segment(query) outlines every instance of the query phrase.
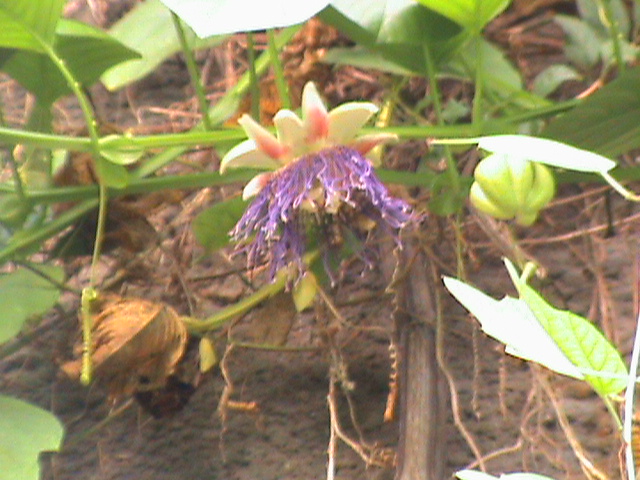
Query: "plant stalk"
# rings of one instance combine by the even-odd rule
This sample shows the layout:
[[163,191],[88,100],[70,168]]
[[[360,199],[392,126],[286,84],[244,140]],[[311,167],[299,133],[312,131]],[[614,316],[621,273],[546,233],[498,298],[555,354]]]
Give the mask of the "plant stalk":
[[179,16],[172,11],[171,13],[173,22],[181,47],[184,58],[198,102],[200,111],[202,116],[202,124],[205,130],[213,130],[213,125],[209,116],[209,107],[204,87],[202,84],[201,79],[192,49],[188,45],[184,27]]

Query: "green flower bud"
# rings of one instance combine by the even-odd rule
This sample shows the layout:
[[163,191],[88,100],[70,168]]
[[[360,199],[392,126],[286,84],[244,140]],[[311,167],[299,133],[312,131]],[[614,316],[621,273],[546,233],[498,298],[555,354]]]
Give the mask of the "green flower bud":
[[475,180],[470,191],[470,201],[475,208],[496,218],[504,220],[515,218],[517,223],[526,226],[530,225],[535,222],[540,210],[546,206],[555,194],[555,183],[553,175],[545,165],[529,161],[521,158],[498,154],[493,154],[482,160],[478,165],[474,173]]

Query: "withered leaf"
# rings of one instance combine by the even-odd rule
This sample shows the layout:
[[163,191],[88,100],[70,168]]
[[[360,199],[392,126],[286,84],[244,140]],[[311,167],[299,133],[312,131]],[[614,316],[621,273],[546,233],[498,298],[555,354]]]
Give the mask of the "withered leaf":
[[[98,310],[94,316],[93,335],[93,353],[92,357],[96,379],[106,384],[112,398],[130,395],[138,391],[152,390],[163,387],[184,353],[187,340],[187,330],[176,311],[166,304],[135,298],[125,298],[114,296],[106,296],[98,302]],[[78,378],[81,370],[81,359],[65,363],[62,367],[63,371],[72,378]],[[82,343],[75,345],[75,353],[79,356],[82,351]]]
[[285,344],[292,326],[295,320],[297,313],[294,303],[289,292],[279,292],[266,300],[260,308],[254,310],[239,324],[235,326],[232,331],[232,336],[234,340],[259,344],[266,344],[276,346],[281,346]]

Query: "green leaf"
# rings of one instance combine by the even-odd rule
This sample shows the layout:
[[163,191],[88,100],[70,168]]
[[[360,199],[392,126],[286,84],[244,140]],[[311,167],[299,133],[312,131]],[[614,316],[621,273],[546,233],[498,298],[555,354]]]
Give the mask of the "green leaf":
[[[20,268],[12,272],[0,275],[0,308],[2,315],[0,322],[0,343],[5,342],[17,335],[27,320],[33,316],[40,315],[47,312],[57,303],[60,293],[57,287],[45,279],[30,270]],[[37,265],[38,270],[59,282],[63,281],[64,274],[62,268],[53,266]]]
[[278,28],[297,24],[306,21],[329,4],[329,0],[271,0],[267,2],[256,2],[252,0],[219,0],[215,1],[207,0],[161,0],[165,5],[173,11],[202,38],[213,35]]
[[[181,50],[180,42],[177,36],[170,11],[158,0],[148,0],[139,3],[124,17],[111,27],[109,34],[118,41],[141,54],[141,59],[132,60],[119,64],[108,70],[102,77],[102,81],[109,90],[115,90],[146,76],[165,60]],[[188,41],[194,50],[216,46],[225,39],[226,35],[214,36],[199,40],[188,27],[185,33]]]
[[628,372],[619,352],[602,334],[593,324],[586,319],[570,311],[557,309],[548,304],[541,296],[525,283],[521,282],[518,287],[521,299],[525,302],[538,320],[573,364],[585,373],[585,379],[601,397],[618,394],[626,388]]
[[497,135],[478,138],[478,148],[492,152],[510,156],[522,158],[552,166],[575,171],[598,173],[607,172],[616,166],[615,162],[601,155],[552,140],[521,135]]
[[[100,150],[101,155],[113,163],[120,165],[130,165],[138,161],[144,155],[144,149],[134,146],[129,147],[113,148],[104,147]],[[116,141],[122,137],[115,135],[101,137],[101,142],[108,145],[111,140],[112,139]]]
[[616,79],[582,101],[577,107],[552,121],[542,133],[546,137],[569,143],[608,156],[614,157],[631,150],[640,147],[640,83],[640,67],[635,67],[624,72]]
[[506,353],[520,358],[538,363],[556,372],[582,380],[584,376],[571,362],[538,321],[535,316],[523,301],[510,297],[505,297],[499,302],[477,289],[454,278],[444,277],[443,280],[446,287],[457,300],[478,319],[482,329],[486,334],[504,344]]
[[199,345],[199,368],[201,373],[205,373],[211,369],[218,364],[218,358],[215,347],[214,343],[207,337],[205,336],[200,339]]
[[0,47],[10,48],[38,52],[45,52],[44,47],[53,45],[56,25],[61,15],[66,0],[0,0]]
[[62,423],[53,415],[47,411],[20,400],[2,395],[0,395],[0,457],[2,468],[0,475],[1,480],[38,480],[40,477],[38,456],[41,451],[56,451],[60,448],[64,433]]
[[502,12],[510,4],[510,0],[449,0],[445,1],[439,0],[416,0],[421,4],[437,12],[447,18],[469,29],[474,30],[479,32],[486,24]]
[[242,215],[248,203],[238,196],[234,198],[224,201],[218,203],[200,213],[194,220],[192,226],[197,241],[208,251],[214,251],[224,247],[230,243],[229,233],[235,225]]
[[384,58],[380,53],[369,50],[359,46],[354,47],[338,47],[330,49],[319,59],[324,63],[340,65],[348,65],[365,69],[372,69],[403,76],[413,76],[413,72],[401,66],[397,63]]
[[560,373],[578,378],[584,378],[601,397],[620,393],[626,386],[628,373],[620,354],[597,329],[593,324],[586,319],[570,311],[556,309],[550,305],[522,279],[519,279],[511,262],[504,260],[520,294],[520,300],[509,297],[497,301],[478,290],[456,279],[445,277],[443,282],[453,296],[478,318],[483,330],[489,335],[506,344],[507,353],[536,362]]
[[574,17],[563,15],[556,15],[553,20],[560,25],[564,32],[566,37],[565,54],[570,61],[582,69],[586,70],[594,66],[600,60],[602,44],[604,40],[597,32],[594,28],[584,21]]
[[561,86],[564,82],[572,80],[582,80],[580,74],[573,68],[567,65],[559,64],[555,65],[551,65],[540,73],[535,79],[533,83],[532,89],[535,94],[545,97],[551,94]]
[[127,187],[129,184],[131,176],[125,167],[122,165],[101,157],[96,163],[96,168],[99,178],[109,187],[117,189],[121,189]]
[[[59,23],[55,36],[55,51],[65,62],[77,81],[86,86],[93,84],[109,68],[124,61],[139,57],[138,53],[132,50],[98,29],[75,21],[62,19]],[[63,95],[71,92],[65,79],[53,62],[46,54],[28,51],[18,51],[5,49],[0,51],[0,68],[7,73],[38,98],[41,102],[50,104]]]
[[411,0],[373,0],[366,2],[350,0],[334,0],[331,5],[320,13],[320,18],[325,22],[335,27],[357,43],[379,53],[387,60],[415,72],[425,74],[424,48],[428,47],[435,62],[439,63],[448,58],[464,42],[464,32],[453,22]]
[[318,290],[317,280],[312,272],[306,272],[303,276],[294,286],[292,292],[292,296],[296,311],[301,312],[310,307],[316,297]]

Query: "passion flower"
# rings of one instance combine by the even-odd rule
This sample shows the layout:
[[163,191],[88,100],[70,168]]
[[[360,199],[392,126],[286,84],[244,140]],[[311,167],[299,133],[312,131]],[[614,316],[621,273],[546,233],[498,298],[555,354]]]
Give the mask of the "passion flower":
[[540,211],[551,201],[555,193],[555,181],[553,175],[545,165],[518,157],[501,154],[493,154],[480,161],[474,172],[475,181],[470,189],[470,199],[473,206],[479,210],[496,218],[504,220],[513,219],[520,225],[528,226],[534,223]]
[[274,116],[277,136],[273,135],[245,114],[239,121],[250,138],[230,150],[221,163],[220,170],[223,174],[227,169],[242,167],[266,168],[272,170],[255,177],[244,187],[243,198],[255,197],[231,233],[232,238],[240,243],[239,249],[247,254],[248,267],[252,269],[263,264],[268,265],[271,280],[280,269],[290,264],[297,266],[298,276],[302,275],[305,268],[302,258],[309,241],[314,240],[324,253],[327,272],[331,275],[327,255],[335,252],[343,231],[354,233],[357,238],[362,238],[376,225],[391,233],[399,243],[398,230],[414,218],[410,206],[402,200],[392,197],[375,173],[372,161],[365,157],[375,146],[396,139],[395,135],[383,133],[357,136],[358,131],[378,109],[369,102],[349,102],[328,112],[313,83],[308,83],[303,90],[302,107],[302,120],[291,110],[282,110]]

